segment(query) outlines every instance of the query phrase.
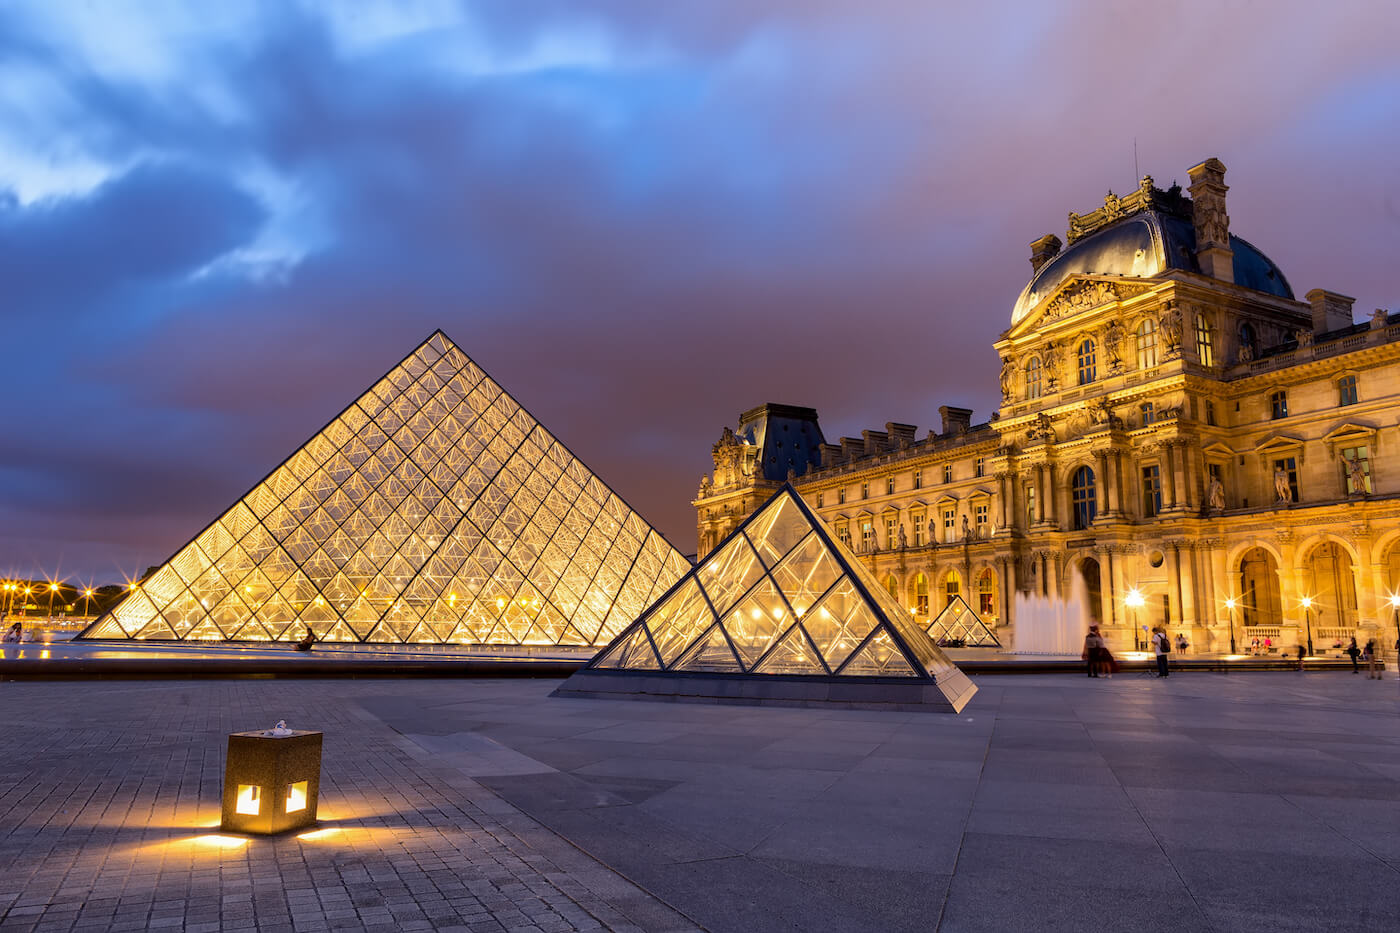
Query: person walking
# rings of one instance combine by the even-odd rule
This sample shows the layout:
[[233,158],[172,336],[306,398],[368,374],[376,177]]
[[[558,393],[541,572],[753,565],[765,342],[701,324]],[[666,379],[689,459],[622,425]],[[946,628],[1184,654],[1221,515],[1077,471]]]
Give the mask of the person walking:
[[1348,646],[1344,651],[1350,657],[1353,667],[1352,674],[1359,674],[1358,659],[1360,652],[1356,638],[1353,635]]
[[1082,658],[1086,663],[1086,676],[1093,678],[1099,677],[1101,658],[1101,652],[1104,646],[1104,642],[1097,625],[1091,625],[1086,636],[1082,653]]
[[1186,638],[1184,633],[1179,633],[1176,640],[1176,649],[1179,654],[1184,654],[1189,646],[1189,643]]
[[1158,670],[1157,677],[1169,677],[1169,669],[1168,662],[1171,649],[1171,640],[1164,628],[1156,628],[1152,637],[1152,644],[1155,655]]
[[1380,661],[1379,656],[1379,647],[1375,639],[1368,640],[1366,648],[1366,653],[1368,661],[1368,679],[1382,679],[1381,673],[1383,670],[1383,665]]

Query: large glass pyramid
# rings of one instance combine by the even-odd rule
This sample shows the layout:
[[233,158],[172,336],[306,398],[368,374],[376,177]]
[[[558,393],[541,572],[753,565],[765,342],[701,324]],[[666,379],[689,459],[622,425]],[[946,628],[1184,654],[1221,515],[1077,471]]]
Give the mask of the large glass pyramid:
[[927,631],[931,639],[941,647],[999,647],[1000,643],[995,634],[961,596],[953,596],[943,610],[928,625]]
[[84,638],[237,641],[300,640],[309,628],[320,640],[398,644],[591,645],[606,643],[685,573],[691,564],[438,330],[267,477],[78,637]]
[[976,689],[851,552],[836,540],[787,483],[773,497],[561,689],[563,695],[586,695],[586,673],[673,674],[690,678],[709,675],[801,678],[814,677],[847,683],[872,678],[935,682],[963,704]]

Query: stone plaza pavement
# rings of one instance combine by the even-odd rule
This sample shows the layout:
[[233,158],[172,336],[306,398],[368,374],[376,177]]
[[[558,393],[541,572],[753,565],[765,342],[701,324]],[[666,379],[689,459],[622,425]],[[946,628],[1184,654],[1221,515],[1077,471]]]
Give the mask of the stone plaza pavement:
[[[556,680],[0,682],[0,930],[265,929],[1021,931],[1025,930],[1395,930],[1400,924],[1400,686],[1337,672],[1101,678],[1063,676],[980,677],[980,692],[961,716],[549,698]],[[319,832],[249,840],[216,836],[225,733],[269,726],[278,719],[326,732]]]

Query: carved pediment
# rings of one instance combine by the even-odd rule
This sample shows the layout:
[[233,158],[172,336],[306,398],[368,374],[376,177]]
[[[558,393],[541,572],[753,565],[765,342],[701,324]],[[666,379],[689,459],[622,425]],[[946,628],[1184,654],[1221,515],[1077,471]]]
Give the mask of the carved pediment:
[[1043,323],[1066,318],[1138,296],[1150,290],[1151,286],[1072,275],[1038,305],[1037,311],[1027,315],[1007,332],[1008,337],[1023,333]]

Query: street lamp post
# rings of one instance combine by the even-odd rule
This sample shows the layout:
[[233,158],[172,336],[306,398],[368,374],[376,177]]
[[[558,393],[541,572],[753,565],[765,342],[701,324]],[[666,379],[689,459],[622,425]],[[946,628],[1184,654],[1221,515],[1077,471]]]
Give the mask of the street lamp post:
[[1400,594],[1390,594],[1389,601],[1393,611],[1393,621],[1395,625],[1397,633],[1397,639],[1396,646],[1398,651],[1400,651]]
[[55,581],[48,584],[49,594],[48,608],[47,611],[48,621],[52,622],[53,616],[53,604],[54,598],[59,586]]
[[1305,610],[1305,620],[1307,635],[1307,651],[1309,656],[1313,656],[1314,652],[1310,621],[1312,598],[1308,596],[1304,596],[1301,600],[1301,604]]
[[1142,646],[1139,640],[1137,623],[1136,622],[1136,610],[1145,604],[1144,598],[1141,592],[1135,586],[1128,591],[1125,597],[1125,605],[1129,607],[1132,611],[1132,625],[1135,643],[1135,649],[1142,650]]
[[1225,602],[1229,614],[1230,636],[1230,651],[1232,655],[1237,653],[1236,645],[1234,621],[1234,613],[1236,602],[1233,597],[1229,597]]
[[93,588],[89,587],[84,589],[85,605],[85,617],[89,618],[91,617],[92,599],[94,592]]

